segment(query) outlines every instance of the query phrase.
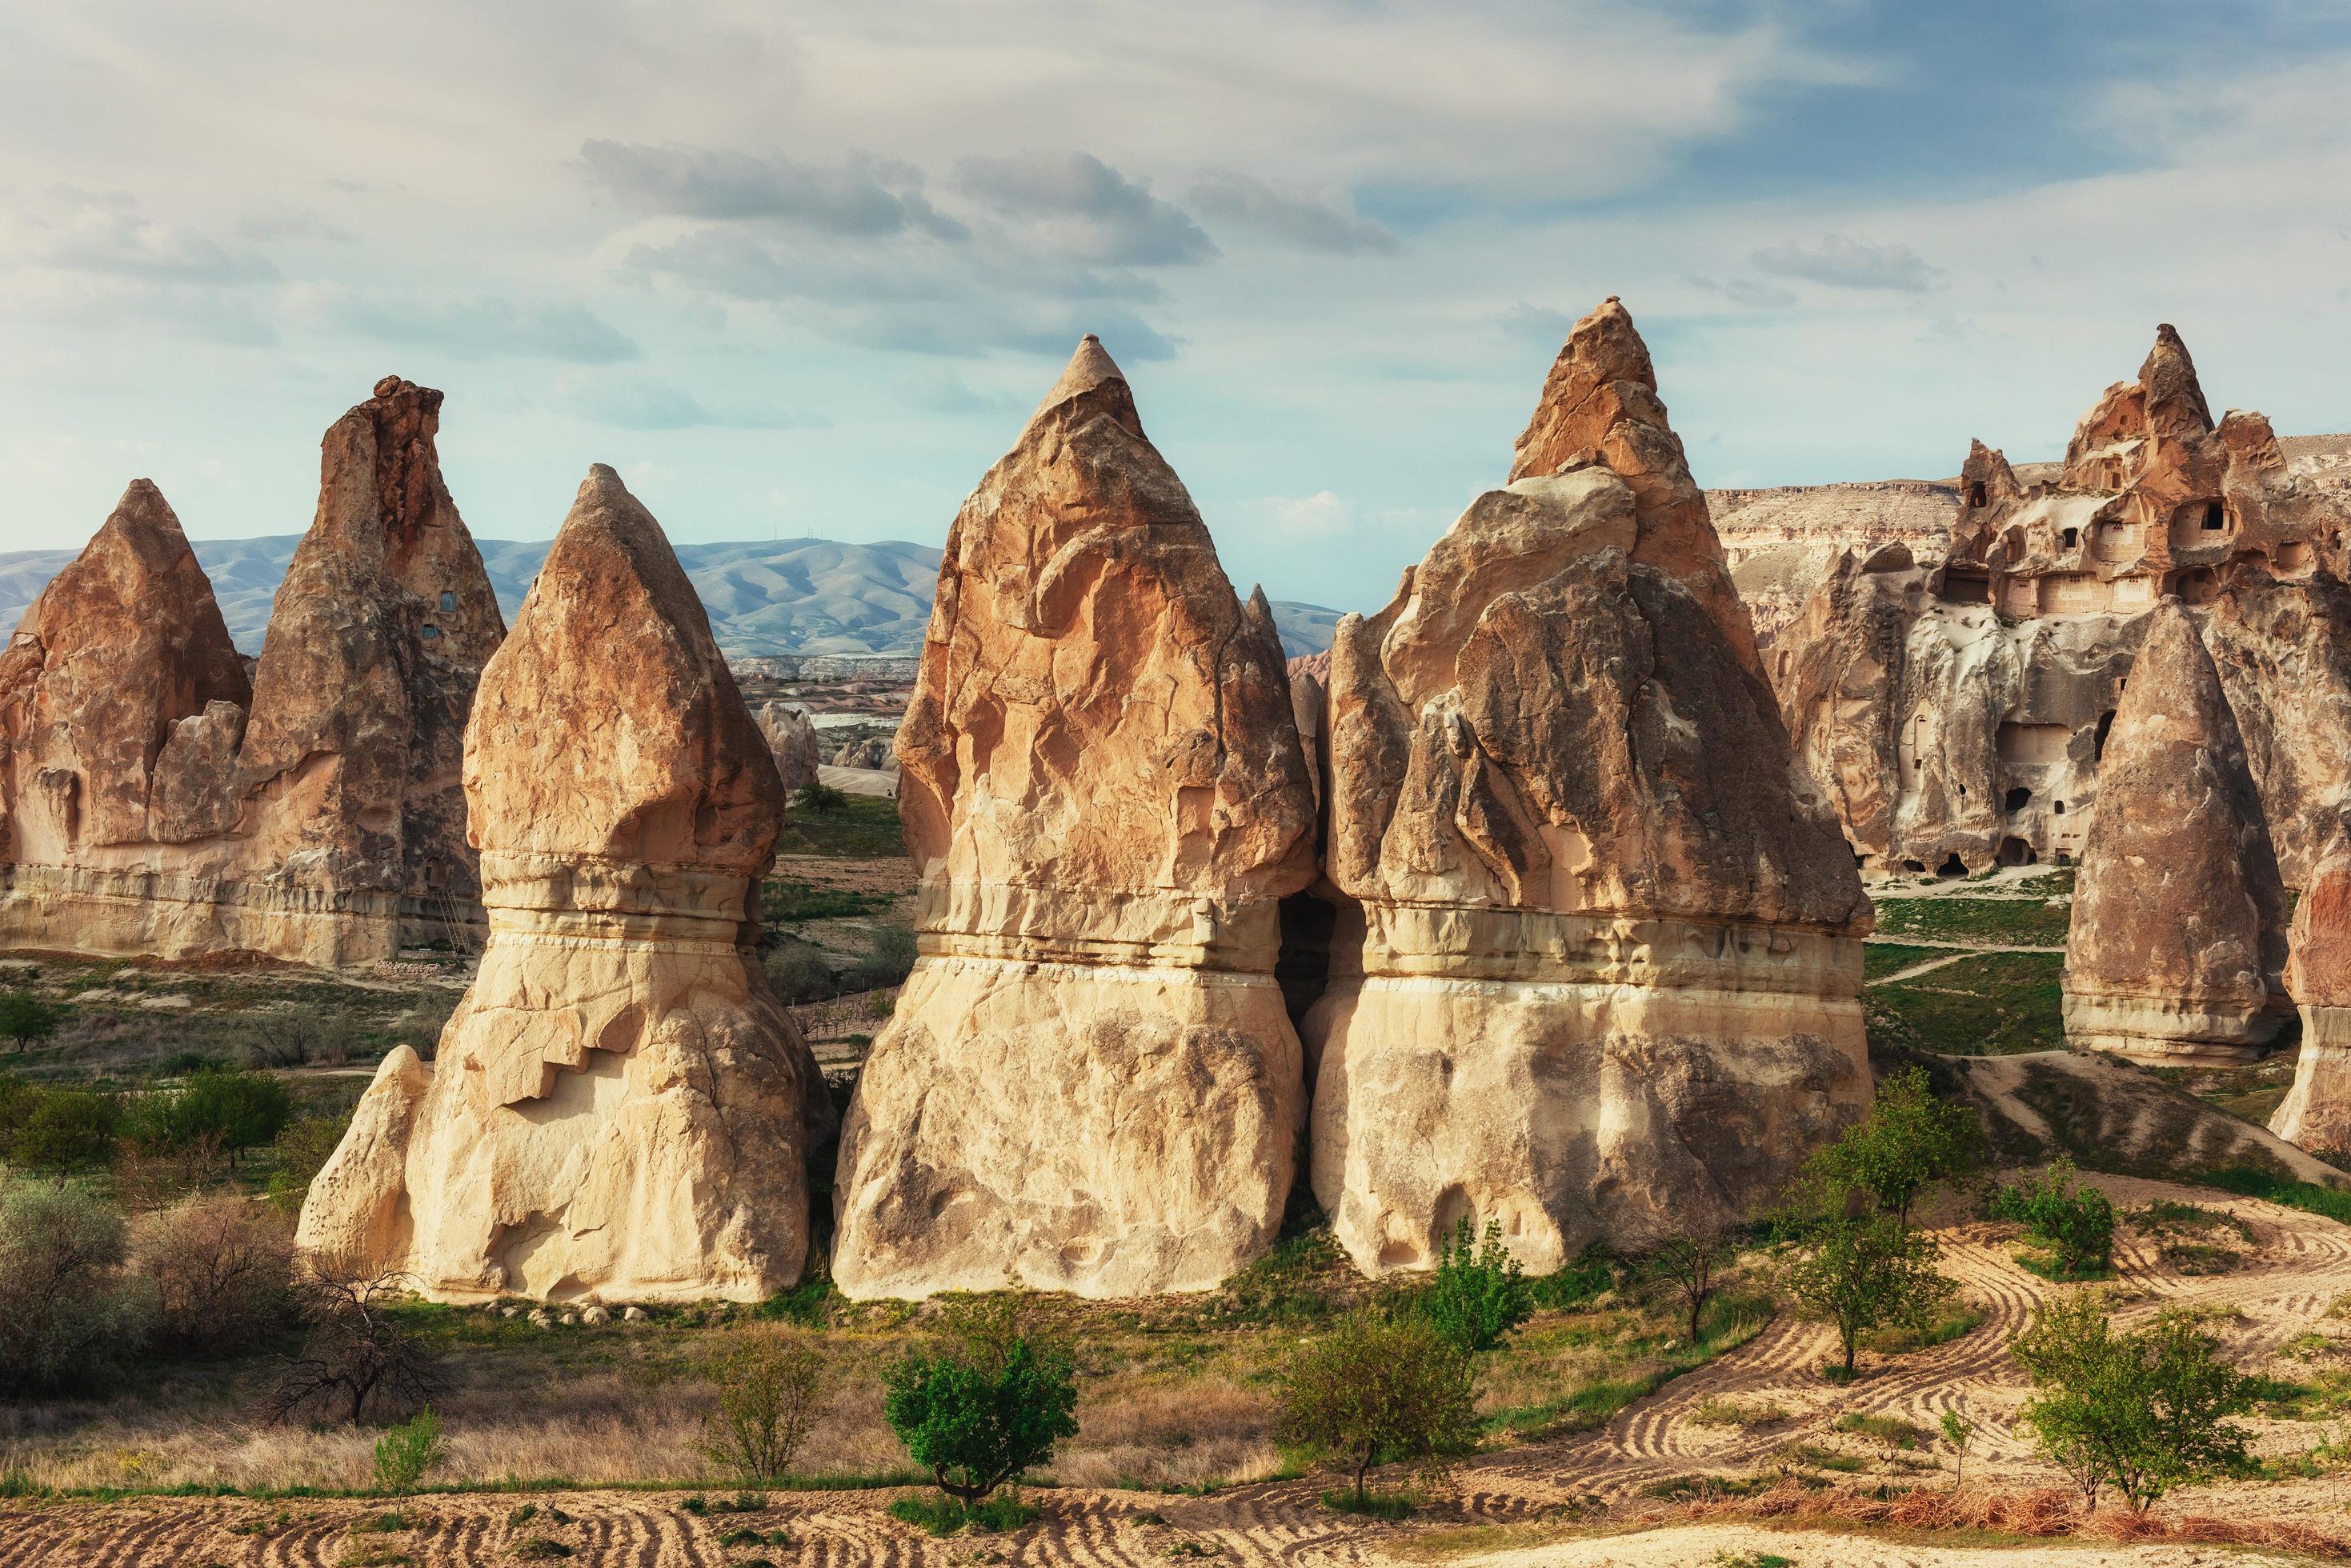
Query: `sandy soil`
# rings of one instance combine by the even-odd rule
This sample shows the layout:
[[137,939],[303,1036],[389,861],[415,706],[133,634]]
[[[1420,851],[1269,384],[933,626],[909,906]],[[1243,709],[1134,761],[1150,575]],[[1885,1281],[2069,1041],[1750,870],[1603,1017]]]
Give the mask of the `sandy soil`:
[[[1949,1540],[1801,1531],[1708,1512],[1656,1495],[1675,1478],[1767,1476],[1832,1455],[1856,1468],[1839,1483],[1856,1491],[1951,1486],[1950,1456],[1937,1446],[1903,1451],[1834,1427],[1842,1415],[1884,1416],[1930,1429],[1942,1411],[1958,1408],[1981,1428],[1966,1463],[1971,1494],[2024,1494],[2063,1484],[2014,1423],[2028,1389],[2003,1346],[2056,1288],[2015,1263],[2012,1229],[1970,1222],[1943,1229],[1944,1266],[1986,1320],[1951,1343],[1865,1364],[1864,1378],[1841,1389],[1816,1376],[1833,1344],[1824,1327],[1781,1319],[1751,1343],[1627,1408],[1605,1428],[1553,1443],[1483,1455],[1456,1471],[1448,1493],[1405,1525],[1360,1521],[1322,1507],[1319,1479],[1232,1488],[1203,1498],[1058,1488],[1033,1490],[1044,1516],[1012,1535],[934,1541],[885,1516],[890,1491],[772,1494],[755,1514],[691,1513],[677,1491],[441,1495],[400,1503],[401,1530],[354,1529],[384,1513],[382,1502],[170,1499],[0,1505],[0,1568],[145,1564],[468,1564],[508,1562],[538,1536],[571,1548],[573,1562],[675,1568],[754,1563],[883,1563],[897,1568],[987,1562],[1109,1568],[1202,1555],[1234,1563],[1459,1562],[1661,1568],[1783,1557],[1798,1564],[2197,1563],[2248,1561],[2247,1548],[2188,1542],[2124,1545],[2040,1541],[2017,1550],[1979,1536]],[[2302,1382],[2351,1365],[2351,1321],[2329,1311],[2351,1288],[2351,1230],[2302,1211],[2169,1184],[2103,1177],[2096,1179],[2125,1211],[2167,1197],[2230,1213],[2252,1227],[2237,1272],[2190,1278],[2165,1265],[2152,1240],[2126,1228],[2117,1248],[2116,1316],[2135,1322],[2172,1305],[2199,1309],[2239,1364]],[[2285,1527],[2350,1538],[2351,1472],[2323,1471],[2308,1479],[2207,1484],[2165,1500],[2161,1514],[2180,1529]],[[2321,1422],[2254,1419],[2259,1454],[2299,1454],[2335,1432]],[[1747,1412],[1749,1425],[1708,1424],[1728,1405]],[[720,1538],[747,1529],[764,1539],[728,1547]],[[527,1500],[542,1512],[509,1522]]]

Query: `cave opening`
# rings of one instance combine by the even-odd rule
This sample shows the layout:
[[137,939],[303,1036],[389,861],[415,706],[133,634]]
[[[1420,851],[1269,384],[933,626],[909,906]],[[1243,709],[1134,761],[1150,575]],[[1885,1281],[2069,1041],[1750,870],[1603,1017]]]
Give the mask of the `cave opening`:
[[1301,892],[1283,898],[1279,904],[1280,940],[1274,975],[1282,993],[1285,1010],[1295,1028],[1328,986],[1333,933],[1338,912],[1335,907],[1312,894]]
[[2031,803],[2032,794],[2030,788],[2015,787],[2007,791],[2004,801],[2004,810],[2011,814],[2023,809]]
[[1953,851],[1937,869],[1937,876],[1946,877],[1963,877],[1968,874],[1967,867],[1958,852]]

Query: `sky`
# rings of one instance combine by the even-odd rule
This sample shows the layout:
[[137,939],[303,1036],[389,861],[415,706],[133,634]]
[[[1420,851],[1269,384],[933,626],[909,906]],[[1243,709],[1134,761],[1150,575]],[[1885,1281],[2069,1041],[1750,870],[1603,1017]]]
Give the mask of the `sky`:
[[298,532],[314,511],[319,433],[388,372],[444,389],[443,467],[469,526],[486,538],[551,535],[589,462],[610,462],[680,540],[809,536],[934,543],[1088,330],[1126,369],[1147,431],[1191,489],[1238,587],[1343,608],[1374,608],[1479,490],[1497,483],[1568,326],[1609,294],[1634,312],[1700,483],[1735,487],[1954,473],[1972,435],[2023,462],[2053,457],[2101,388],[2134,373],[2160,320],[2186,336],[2214,407],[2262,408],[2283,433],[2351,430],[2351,8],[2336,0],[1656,0],[1630,5],[1522,0],[1188,0],[1183,6],[1053,0],[735,1],[408,0],[397,6],[83,0],[0,5],[0,550],[79,545],[133,477],[154,478],[195,537]]

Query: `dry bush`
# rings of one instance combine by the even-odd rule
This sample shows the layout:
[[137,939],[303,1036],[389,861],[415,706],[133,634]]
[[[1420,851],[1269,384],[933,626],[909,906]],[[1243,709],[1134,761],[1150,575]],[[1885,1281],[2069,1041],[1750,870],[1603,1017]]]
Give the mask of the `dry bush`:
[[284,1218],[264,1206],[225,1192],[187,1197],[171,1207],[141,1215],[131,1230],[131,1269],[154,1283],[158,1305],[156,1341],[163,1349],[207,1355],[247,1348],[282,1329],[290,1317],[292,1278],[292,1234]]
[[126,1141],[120,1146],[112,1168],[112,1189],[116,1199],[130,1215],[141,1215],[171,1205],[189,1195],[216,1188],[228,1181],[232,1163],[218,1137],[196,1137],[179,1149],[165,1153],[149,1153]]
[[276,1387],[264,1403],[265,1415],[280,1422],[305,1407],[321,1407],[356,1424],[367,1414],[419,1408],[447,1386],[446,1369],[393,1310],[409,1282],[402,1273],[323,1259],[308,1261],[294,1281],[298,1313],[308,1329],[300,1353],[288,1362]]
[[758,1484],[781,1480],[823,1409],[824,1362],[820,1351],[803,1335],[767,1331],[747,1337],[713,1363],[709,1374],[716,1391],[716,1405],[706,1418],[700,1453],[738,1480]]

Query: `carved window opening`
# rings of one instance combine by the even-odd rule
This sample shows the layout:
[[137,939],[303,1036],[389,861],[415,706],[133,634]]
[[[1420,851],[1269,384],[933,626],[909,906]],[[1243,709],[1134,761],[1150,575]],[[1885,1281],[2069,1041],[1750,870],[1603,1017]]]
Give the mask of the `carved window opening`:
[[421,628],[421,637],[423,640],[430,641],[435,640],[440,637],[440,632],[437,627],[428,624]]
[[1906,859],[1901,863],[1905,870],[1916,874],[1923,874],[1926,869],[1924,862],[1917,859]]
[[2037,854],[2024,839],[2010,836],[2001,840],[1997,852],[1997,860],[2000,865],[2012,867],[2037,865]]
[[1955,851],[1949,855],[1947,858],[1937,869],[1937,876],[1947,877],[1964,877],[1967,874],[1967,867],[1959,854]]
[[1982,482],[1969,482],[1966,491],[1966,505],[1972,510],[1986,506],[1988,499],[1986,484]]
[[2115,717],[2115,711],[2109,710],[2103,712],[2098,719],[2094,738],[2094,762],[2102,761],[2103,753]]
[[444,613],[454,612],[457,608],[456,597],[453,591],[444,590],[438,596],[439,609]]
[[2065,804],[2062,799],[2053,802],[2053,815],[2064,815],[2065,811]]
[[2225,508],[2220,501],[2206,504],[2201,515],[2200,525],[2203,532],[2220,532],[2226,528]]
[[2030,805],[2032,793],[2029,788],[2018,787],[2009,789],[2005,796],[2004,808],[2009,814],[2022,810]]
[[2079,527],[2066,527],[2062,532],[2062,540],[2063,547],[2069,550],[2078,546],[2080,532]]

